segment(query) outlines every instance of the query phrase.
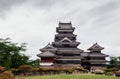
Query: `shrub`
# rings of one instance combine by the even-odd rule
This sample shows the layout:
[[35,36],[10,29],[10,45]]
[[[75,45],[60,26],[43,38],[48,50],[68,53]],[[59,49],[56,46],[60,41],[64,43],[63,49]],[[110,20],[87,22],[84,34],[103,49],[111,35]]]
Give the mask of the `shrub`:
[[112,76],[114,75],[114,72],[106,72],[105,75]]
[[67,74],[71,74],[76,70],[84,72],[87,72],[87,70],[83,68],[78,68],[80,69],[76,68],[78,69],[72,68],[40,68],[36,71],[38,71],[40,75],[53,74],[61,74],[66,73]]
[[39,68],[38,71],[40,75],[43,75],[48,74],[48,73],[50,69],[48,68]]
[[35,76],[36,75],[39,69],[40,68],[32,68],[32,72]]
[[19,75],[20,71],[19,73],[19,69],[17,69],[11,68],[12,73],[14,73],[14,75]]
[[115,68],[110,68],[103,70],[106,72],[114,72],[120,69],[113,67]]
[[64,69],[64,71],[68,74],[72,74],[74,70],[73,68],[67,68],[69,69]]
[[104,74],[104,71],[100,69],[97,69],[93,72],[96,74]]
[[119,70],[115,72],[115,74],[116,76],[120,76],[120,70]]
[[87,69],[81,68],[77,68],[74,70],[78,70],[80,72],[87,73],[89,71]]
[[19,68],[20,71],[23,72],[24,76],[26,76],[28,72],[30,72],[32,69],[33,68],[29,65],[21,65]]
[[1,75],[1,79],[15,79],[14,75],[9,71],[4,71]]

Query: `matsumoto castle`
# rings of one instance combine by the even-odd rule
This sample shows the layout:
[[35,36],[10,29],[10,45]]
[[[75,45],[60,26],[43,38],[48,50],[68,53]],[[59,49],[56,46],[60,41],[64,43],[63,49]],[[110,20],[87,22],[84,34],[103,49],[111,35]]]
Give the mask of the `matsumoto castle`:
[[40,57],[40,64],[42,67],[59,68],[78,68],[82,66],[83,67],[89,70],[101,69],[105,69],[106,65],[106,61],[107,62],[105,59],[108,55],[105,54],[101,52],[101,51],[105,48],[101,46],[97,43],[94,44],[86,50],[88,50],[88,52],[83,52],[85,51],[79,48],[78,49],[78,45],[81,43],[78,41],[76,41],[76,37],[78,36],[73,33],[75,29],[76,28],[72,26],[71,22],[69,23],[61,23],[61,21],[58,25],[58,27],[56,29],[57,34],[55,35],[54,40],[50,45],[50,43],[44,47],[39,50],[43,53],[41,53],[36,56]]

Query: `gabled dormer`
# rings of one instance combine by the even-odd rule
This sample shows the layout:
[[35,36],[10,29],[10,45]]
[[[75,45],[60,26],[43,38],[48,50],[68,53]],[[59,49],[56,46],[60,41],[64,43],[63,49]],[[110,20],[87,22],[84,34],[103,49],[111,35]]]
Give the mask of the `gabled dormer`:
[[97,44],[99,43],[97,43],[93,44],[90,48],[86,49],[89,50],[91,52],[102,52],[100,51],[104,49],[105,48],[100,46],[100,45]]
[[72,42],[68,37],[64,37],[60,42],[72,43],[70,42]]
[[43,48],[39,50],[42,52],[48,51],[52,52],[56,52],[57,48],[53,47],[53,45],[49,43]]
[[47,51],[46,51],[44,52],[43,52],[37,55],[37,56],[42,57],[55,57],[55,54],[51,52]]

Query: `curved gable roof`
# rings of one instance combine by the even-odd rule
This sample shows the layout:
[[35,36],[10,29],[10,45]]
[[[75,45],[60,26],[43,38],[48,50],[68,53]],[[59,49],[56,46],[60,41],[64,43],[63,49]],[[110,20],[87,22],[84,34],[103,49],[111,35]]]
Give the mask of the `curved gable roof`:
[[39,57],[55,57],[55,54],[51,52],[48,51],[38,54]]
[[68,37],[64,37],[60,42],[72,42]]
[[87,49],[90,50],[99,50],[99,51],[104,49],[104,47],[102,47],[96,43],[94,44],[89,48]]

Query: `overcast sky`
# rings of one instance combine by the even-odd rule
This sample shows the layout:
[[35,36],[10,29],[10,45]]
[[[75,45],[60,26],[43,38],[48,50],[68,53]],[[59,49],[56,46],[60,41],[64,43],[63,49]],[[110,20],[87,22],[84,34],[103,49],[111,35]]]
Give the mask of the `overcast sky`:
[[7,38],[7,37],[11,38],[13,42],[23,43],[27,43],[27,50],[25,54],[32,57],[30,58],[33,59],[39,58],[35,55],[40,53],[39,49],[42,48],[49,43],[54,41],[54,36],[56,33],[56,28],[58,25],[59,21],[63,22],[67,22],[71,21],[73,26],[76,28],[74,34],[78,35],[77,36],[77,41],[82,42],[79,46],[79,48],[84,50],[85,51],[93,44],[97,42],[98,42],[98,44],[106,48],[102,51],[102,52],[111,56],[120,56],[120,0],[0,0],[0,38]]

